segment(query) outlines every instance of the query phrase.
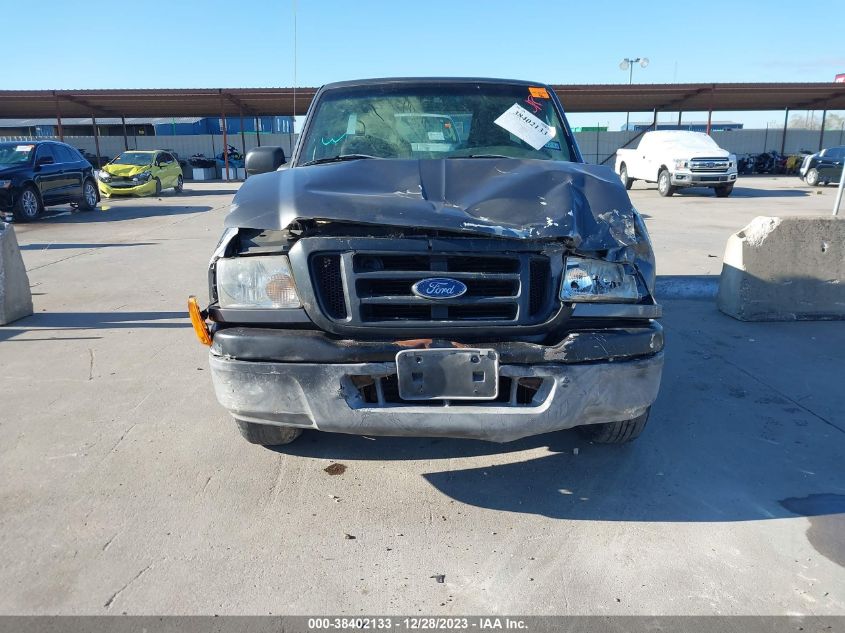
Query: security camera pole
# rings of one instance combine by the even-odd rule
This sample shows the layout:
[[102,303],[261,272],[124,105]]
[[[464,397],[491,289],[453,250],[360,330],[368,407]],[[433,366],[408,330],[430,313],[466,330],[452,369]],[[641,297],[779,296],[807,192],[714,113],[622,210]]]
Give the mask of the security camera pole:
[[[649,63],[649,59],[644,57],[644,58],[637,57],[635,58],[624,58],[618,67],[623,70],[629,70],[629,85],[632,85],[632,76],[634,64],[639,63],[642,68],[646,68]],[[630,112],[626,112],[626,123],[625,130],[628,131]]]

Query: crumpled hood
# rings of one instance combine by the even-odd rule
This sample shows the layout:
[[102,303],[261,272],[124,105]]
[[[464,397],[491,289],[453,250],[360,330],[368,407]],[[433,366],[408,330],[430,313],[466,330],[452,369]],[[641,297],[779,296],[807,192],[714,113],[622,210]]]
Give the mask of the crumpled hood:
[[390,160],[367,159],[286,169],[250,177],[239,190],[224,223],[228,227],[280,230],[299,219],[317,219],[405,227],[418,227],[520,239],[561,239],[582,252],[631,246],[648,240],[644,227],[619,179],[608,167],[546,160],[480,159]]
[[151,165],[139,166],[124,164],[107,164],[101,169],[112,175],[124,177],[130,177],[151,169]]

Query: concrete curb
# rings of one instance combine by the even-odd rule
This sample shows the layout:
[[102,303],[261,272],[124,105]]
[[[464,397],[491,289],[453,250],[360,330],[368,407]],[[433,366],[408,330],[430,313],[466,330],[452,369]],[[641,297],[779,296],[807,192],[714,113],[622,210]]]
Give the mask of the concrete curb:
[[655,295],[658,302],[664,299],[679,299],[712,300],[716,298],[718,292],[719,278],[715,276],[701,275],[691,275],[689,276],[658,276],[655,285]]
[[726,246],[717,299],[718,307],[723,313],[743,321],[845,320],[845,219],[827,216],[759,217],[729,238]]
[[32,296],[29,285],[29,281],[16,238],[14,228],[10,223],[0,222],[0,325],[4,325],[33,314]]

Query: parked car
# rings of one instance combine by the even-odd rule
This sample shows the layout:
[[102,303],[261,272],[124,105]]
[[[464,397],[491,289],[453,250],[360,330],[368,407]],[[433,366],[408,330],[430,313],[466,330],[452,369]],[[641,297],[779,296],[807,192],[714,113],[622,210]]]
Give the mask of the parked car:
[[704,133],[685,131],[653,131],[644,133],[636,149],[619,149],[616,153],[616,172],[628,190],[636,180],[656,182],[661,196],[671,196],[681,187],[706,187],[713,188],[717,197],[726,197],[731,194],[737,177],[737,161],[736,156],[718,146],[710,136]]
[[[209,268],[210,305],[204,311],[192,296],[188,307],[197,336],[210,347],[211,374],[218,401],[233,414],[244,437],[255,444],[274,445],[290,443],[305,429],[358,434],[467,437],[503,441],[577,426],[596,442],[624,442],[640,436],[658,391],[663,363],[661,309],[654,299],[654,254],[644,223],[611,168],[585,164],[553,90],[544,84],[483,79],[380,79],[330,84],[317,91],[289,165],[280,147],[258,148],[247,154],[246,169],[253,174],[237,192]],[[431,125],[462,125],[457,136],[426,128],[422,143],[418,126],[408,126],[409,112]]]
[[827,186],[831,181],[836,182],[840,180],[845,159],[845,146],[824,149],[820,152],[805,157],[799,172],[802,179],[810,186],[817,186],[820,182]]
[[9,220],[13,219],[23,222],[35,220],[47,206],[70,203],[82,210],[93,210],[97,205],[99,198],[92,165],[74,148],[66,144],[52,141],[31,142],[0,142],[0,211]]
[[178,193],[182,191],[184,182],[181,168],[174,155],[162,150],[131,150],[122,153],[105,165],[98,173],[99,190],[106,198],[115,195],[159,195],[163,189],[172,188]]

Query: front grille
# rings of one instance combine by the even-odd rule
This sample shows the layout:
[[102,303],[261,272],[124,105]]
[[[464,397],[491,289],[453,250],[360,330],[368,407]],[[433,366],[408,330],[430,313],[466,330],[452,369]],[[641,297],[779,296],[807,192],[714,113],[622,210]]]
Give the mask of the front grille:
[[409,401],[401,399],[399,392],[397,374],[384,376],[353,375],[349,377],[364,404],[382,408],[403,406],[426,407],[469,406],[473,407],[506,406],[516,407],[539,406],[543,397],[542,393],[538,394],[546,379],[531,377],[520,378],[507,376],[499,376],[498,397],[492,400],[464,400],[458,399],[446,400]]
[[333,319],[344,319],[347,315],[345,296],[341,275],[339,255],[318,255],[312,259],[312,272],[315,284],[321,291],[319,295],[321,307],[325,314]]
[[690,171],[695,172],[723,172],[727,170],[729,166],[729,160],[722,157],[711,158],[703,157],[701,158],[694,158],[690,160]]
[[[365,325],[397,324],[405,321],[416,323],[481,322],[499,324],[538,322],[547,316],[552,307],[551,270],[549,257],[527,252],[484,254],[454,252],[429,252],[410,254],[391,252],[348,252],[344,253],[318,253],[311,256],[310,265],[315,294],[324,315],[333,320]],[[459,297],[441,300],[432,300],[414,295],[411,288],[415,283],[428,277],[449,277],[462,281],[467,287],[466,293]]]

